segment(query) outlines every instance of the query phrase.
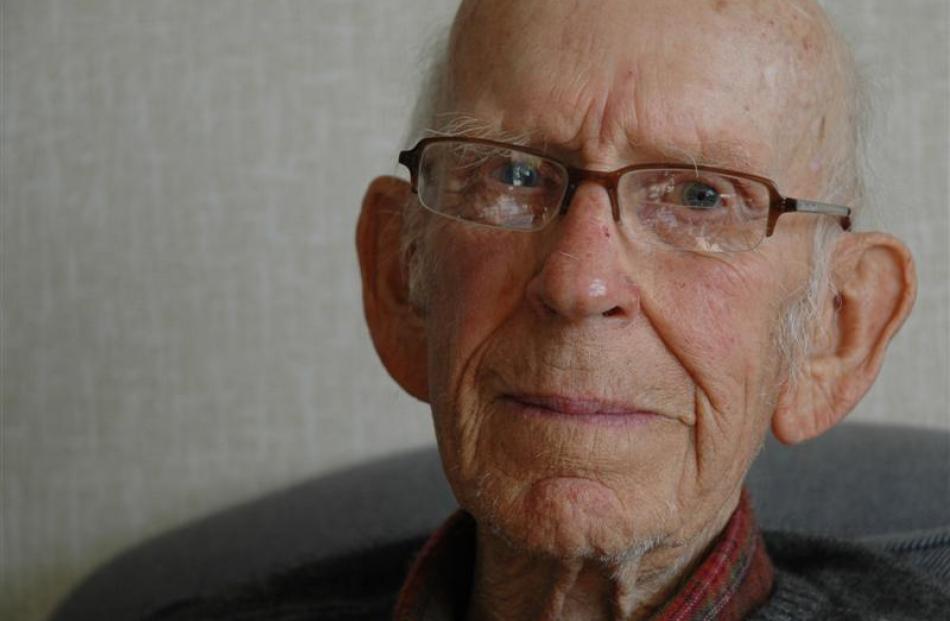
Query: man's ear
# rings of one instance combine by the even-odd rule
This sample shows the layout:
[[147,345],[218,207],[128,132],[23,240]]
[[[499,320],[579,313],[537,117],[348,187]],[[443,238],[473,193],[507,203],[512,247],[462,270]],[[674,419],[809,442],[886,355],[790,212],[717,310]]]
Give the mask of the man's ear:
[[790,444],[816,437],[839,422],[857,403],[870,387],[879,372],[888,343],[898,330],[911,310],[916,294],[916,276],[913,261],[908,249],[896,238],[882,233],[848,233],[840,236],[832,257],[831,276],[837,295],[828,294],[822,305],[813,349],[802,362],[804,366],[797,382],[788,385],[781,395],[772,422],[773,433],[782,443]]
[[426,347],[424,327],[419,311],[410,304],[407,271],[401,249],[403,211],[410,199],[410,187],[406,181],[393,177],[378,177],[371,182],[364,197],[357,227],[356,242],[361,271],[364,312],[375,348],[388,372],[405,391],[426,402],[428,394]]

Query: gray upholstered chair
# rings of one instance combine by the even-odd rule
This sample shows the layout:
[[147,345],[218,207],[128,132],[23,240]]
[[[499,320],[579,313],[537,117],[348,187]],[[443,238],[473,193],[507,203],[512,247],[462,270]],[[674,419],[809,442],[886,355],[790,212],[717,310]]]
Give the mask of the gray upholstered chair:
[[[106,564],[84,581],[60,606],[53,621],[136,619],[156,605],[200,592],[207,592],[296,564],[425,533],[433,529],[455,506],[433,447],[380,460],[320,478],[212,516],[146,542]],[[801,531],[864,541],[899,553],[904,534],[926,532],[944,548],[950,539],[950,432],[849,423],[805,445],[787,449],[770,441],[753,467],[747,483],[764,529]]]

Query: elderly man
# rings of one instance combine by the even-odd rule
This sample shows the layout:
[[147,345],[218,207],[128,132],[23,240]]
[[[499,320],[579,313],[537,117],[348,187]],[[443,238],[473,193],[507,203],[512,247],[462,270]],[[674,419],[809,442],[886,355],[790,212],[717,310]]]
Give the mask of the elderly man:
[[[444,469],[462,509],[429,543],[411,571],[397,606],[397,618],[542,619],[739,619],[756,612],[762,618],[832,618],[879,614],[886,618],[916,618],[906,602],[945,604],[924,580],[896,567],[865,567],[869,575],[816,584],[771,561],[742,494],[743,478],[769,427],[782,442],[798,442],[820,434],[843,418],[873,383],[888,342],[910,310],[916,285],[911,257],[900,241],[881,233],[847,233],[849,210],[860,211],[857,89],[849,53],[814,2],[627,0],[595,2],[508,2],[464,2],[456,18],[445,63],[419,118],[437,131],[401,156],[413,179],[377,178],[365,197],[358,235],[367,316],[378,352],[390,373],[410,394],[430,403]],[[777,555],[806,553],[776,541]],[[813,552],[836,559],[834,549]]]
[[381,360],[402,388],[431,405],[444,470],[462,509],[428,541],[404,580],[401,561],[367,567],[366,599],[348,599],[346,583],[336,604],[282,607],[284,618],[374,618],[393,603],[380,567],[392,567],[402,585],[395,611],[397,619],[935,619],[950,614],[950,597],[932,578],[855,547],[786,537],[762,538],[743,492],[744,477],[769,428],[779,440],[792,444],[819,435],[842,419],[873,383],[889,341],[904,321],[915,295],[914,268],[906,247],[885,233],[849,233],[851,215],[860,215],[859,114],[852,60],[821,10],[810,0],[611,0],[578,2],[477,0],[463,2],[416,119],[430,135],[401,155],[412,181],[383,176],[370,183],[357,234],[368,323]]

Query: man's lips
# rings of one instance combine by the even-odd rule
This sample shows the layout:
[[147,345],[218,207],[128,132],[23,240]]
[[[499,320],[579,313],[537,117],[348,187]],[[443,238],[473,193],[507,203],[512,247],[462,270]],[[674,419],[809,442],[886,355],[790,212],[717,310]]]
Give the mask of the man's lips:
[[520,414],[535,417],[563,418],[576,422],[611,425],[645,423],[656,417],[658,413],[640,409],[625,403],[605,400],[556,395],[507,394],[501,398]]

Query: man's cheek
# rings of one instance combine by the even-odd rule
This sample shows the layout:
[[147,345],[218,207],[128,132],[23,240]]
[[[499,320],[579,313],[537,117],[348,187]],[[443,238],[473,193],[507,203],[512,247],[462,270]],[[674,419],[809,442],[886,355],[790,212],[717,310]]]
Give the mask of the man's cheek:
[[645,304],[645,312],[649,313],[661,336],[702,390],[708,393],[714,402],[721,402],[749,379],[746,375],[748,358],[765,354],[764,347],[768,341],[768,330],[762,310],[768,284],[755,277],[752,270],[745,270],[718,263],[681,270],[685,275],[668,279],[664,286],[656,292],[654,304]]
[[463,229],[440,237],[432,250],[440,260],[430,263],[427,275],[433,285],[426,316],[429,362],[430,391],[434,397],[444,399],[447,407],[454,407],[453,402],[475,388],[472,384],[479,359],[485,354],[485,347],[518,303],[518,274],[510,267],[519,265],[517,261],[504,260],[506,255],[498,246],[497,239],[485,236],[481,230],[469,231],[465,225],[453,225]]
[[518,250],[525,245],[527,236],[489,230],[459,223],[450,223],[439,228],[438,235],[432,235],[429,240],[432,256],[438,259],[429,263],[428,277],[435,283],[443,305],[450,308],[461,307],[465,311],[482,313],[521,294],[526,276],[526,270],[530,270],[529,262],[521,259],[531,254]]

